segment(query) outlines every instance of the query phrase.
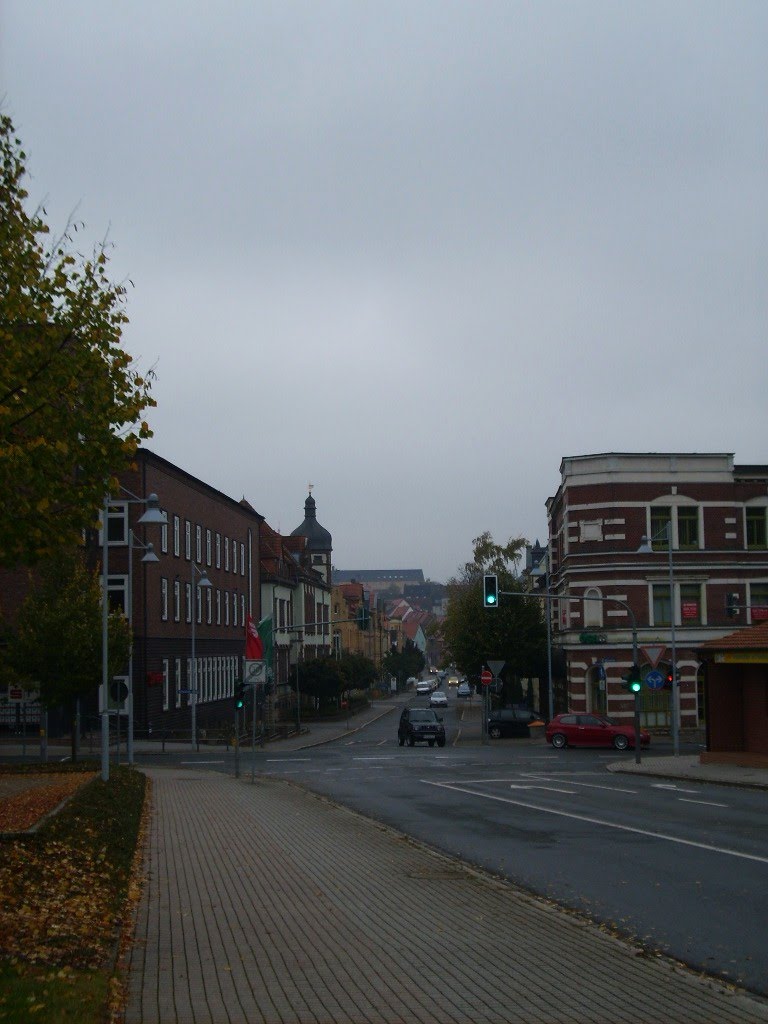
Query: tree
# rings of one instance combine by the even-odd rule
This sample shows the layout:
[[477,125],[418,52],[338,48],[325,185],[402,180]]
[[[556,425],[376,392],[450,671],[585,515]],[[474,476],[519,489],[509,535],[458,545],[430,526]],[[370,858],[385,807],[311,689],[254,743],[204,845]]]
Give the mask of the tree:
[[[63,705],[74,715],[77,700],[96,692],[102,676],[102,627],[101,586],[98,574],[87,569],[83,549],[63,549],[36,570],[31,588],[19,610],[16,627],[9,637],[6,655],[10,669],[25,688],[39,690],[42,704],[48,708]],[[115,675],[128,663],[131,642],[130,625],[120,611],[110,613],[108,624],[108,677]],[[76,753],[76,731],[72,728],[73,758]]]
[[424,669],[426,662],[423,654],[411,639],[407,639],[402,651],[392,650],[383,658],[383,666],[385,671],[396,678],[400,683],[412,676],[416,677]]
[[114,486],[116,475],[129,465],[140,439],[152,436],[147,423],[140,420],[144,409],[155,404],[149,394],[150,382],[140,375],[120,343],[125,322],[126,286],[111,283],[107,276],[107,243],[96,245],[89,259],[72,250],[74,237],[84,226],[70,221],[61,237],[50,241],[42,207],[29,214],[25,211],[25,154],[8,116],[0,118],[0,493],[6,513],[0,522],[0,564],[7,566],[31,565],[50,555],[61,544],[75,543],[84,529],[94,525],[104,494]]
[[505,661],[504,676],[511,692],[515,677],[534,675],[546,654],[546,628],[539,599],[502,595],[497,609],[490,610],[483,607],[483,574],[493,572],[499,576],[499,590],[523,594],[515,569],[525,543],[524,539],[512,539],[505,545],[497,545],[487,531],[473,540],[473,560],[465,564],[459,575],[448,582],[449,602],[444,628],[446,644],[458,668],[471,678],[477,680],[482,665],[489,659]]

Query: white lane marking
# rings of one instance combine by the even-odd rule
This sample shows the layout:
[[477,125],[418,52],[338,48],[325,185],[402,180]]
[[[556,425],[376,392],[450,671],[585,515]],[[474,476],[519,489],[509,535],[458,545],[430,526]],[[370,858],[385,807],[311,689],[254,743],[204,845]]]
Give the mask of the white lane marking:
[[559,793],[569,795],[576,795],[576,791],[574,790],[561,789],[550,786],[542,785],[537,785],[532,783],[528,784],[513,784],[508,785],[511,790],[525,790],[538,789],[548,792]]
[[651,784],[651,788],[656,788],[686,793],[696,793],[697,789],[684,789],[672,783],[664,784],[666,783],[657,783],[655,784]]
[[[568,784],[584,788],[589,788],[633,795],[637,795],[637,791],[615,787],[611,787],[588,783],[578,782],[570,780],[563,780],[568,782]],[[528,775],[524,775],[524,777],[537,778],[542,781],[546,780],[546,776]]]
[[394,755],[382,755],[380,756],[353,756],[352,760],[373,761],[392,760]]
[[382,739],[377,745],[377,746],[381,746],[387,744],[389,741],[385,739]]
[[688,799],[683,797],[679,797],[680,802],[686,802],[690,803],[723,808],[727,808],[729,805],[726,804],[708,801],[692,799]]
[[179,763],[184,764],[191,765],[210,764],[223,764],[226,762],[223,760],[196,760],[194,761],[183,761]]
[[768,864],[768,857],[745,853],[691,840],[684,839],[666,834],[611,822],[585,815],[564,811],[496,795],[480,792],[450,783],[422,779],[422,783],[465,793],[482,798],[501,802],[567,818],[675,843],[752,861]]
[[312,759],[308,758],[272,758],[267,760],[268,763],[279,763],[284,762],[291,763],[304,762],[308,762]]

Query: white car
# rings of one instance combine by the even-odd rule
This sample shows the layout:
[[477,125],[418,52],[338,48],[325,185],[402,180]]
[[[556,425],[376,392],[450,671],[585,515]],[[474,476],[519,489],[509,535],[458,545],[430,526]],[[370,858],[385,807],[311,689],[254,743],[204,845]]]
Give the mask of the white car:
[[425,680],[421,680],[416,683],[416,693],[422,695],[430,693],[432,690],[432,686],[431,682]]
[[442,691],[434,691],[430,697],[430,707],[447,707],[448,702],[446,694]]

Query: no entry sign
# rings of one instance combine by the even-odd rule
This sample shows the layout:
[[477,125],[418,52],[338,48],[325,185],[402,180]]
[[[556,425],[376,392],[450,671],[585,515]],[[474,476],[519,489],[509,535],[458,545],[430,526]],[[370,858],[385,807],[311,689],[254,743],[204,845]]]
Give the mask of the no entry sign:
[[481,672],[480,679],[482,685],[487,686],[491,684],[493,680],[493,674],[489,669],[485,669]]

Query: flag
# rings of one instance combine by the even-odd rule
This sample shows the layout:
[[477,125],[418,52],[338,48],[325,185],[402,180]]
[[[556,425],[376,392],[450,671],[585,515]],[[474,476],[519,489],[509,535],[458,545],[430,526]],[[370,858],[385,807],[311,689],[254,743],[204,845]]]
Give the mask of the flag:
[[246,660],[261,660],[264,656],[264,645],[262,639],[251,615],[249,614],[246,620]]

